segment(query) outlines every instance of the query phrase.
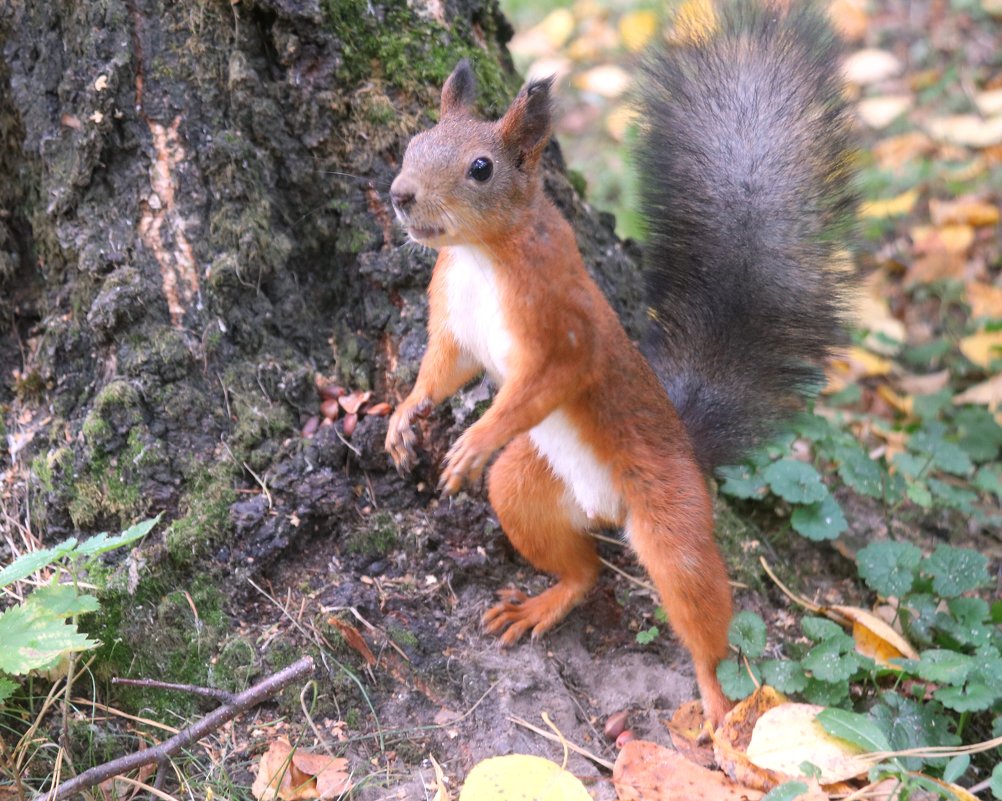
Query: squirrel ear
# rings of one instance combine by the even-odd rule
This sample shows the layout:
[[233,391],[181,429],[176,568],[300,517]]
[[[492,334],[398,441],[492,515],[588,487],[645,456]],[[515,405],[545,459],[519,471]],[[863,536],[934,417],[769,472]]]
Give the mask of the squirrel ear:
[[498,124],[502,139],[507,146],[516,152],[516,166],[521,169],[533,167],[538,160],[549,138],[551,122],[551,99],[550,92],[554,79],[552,75],[544,79],[532,81],[525,85]]
[[453,114],[469,111],[474,101],[476,92],[476,79],[468,59],[464,58],[456,66],[444,85],[442,90],[440,110],[440,118],[444,118]]

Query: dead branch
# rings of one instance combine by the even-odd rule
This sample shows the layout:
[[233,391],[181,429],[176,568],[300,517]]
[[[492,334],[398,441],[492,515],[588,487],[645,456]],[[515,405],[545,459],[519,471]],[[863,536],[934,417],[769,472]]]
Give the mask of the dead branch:
[[35,796],[31,801],[56,801],[94,786],[107,779],[155,763],[162,764],[177,751],[207,735],[235,717],[260,703],[302,677],[312,672],[314,665],[312,657],[305,657],[235,696],[232,701],[221,706],[197,722],[157,746],[127,755],[89,769],[49,791]]
[[110,682],[115,685],[123,685],[182,692],[214,699],[226,703],[232,703],[236,698],[235,694],[219,689],[193,685],[159,681],[150,679],[134,679],[114,677]]

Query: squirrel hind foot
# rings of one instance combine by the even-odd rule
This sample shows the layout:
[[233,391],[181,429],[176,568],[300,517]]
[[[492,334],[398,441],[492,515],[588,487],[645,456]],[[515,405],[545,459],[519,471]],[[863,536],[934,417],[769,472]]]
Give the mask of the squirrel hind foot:
[[531,638],[535,639],[551,629],[564,618],[569,611],[581,601],[591,585],[563,580],[536,596],[532,596],[513,588],[506,588],[498,591],[501,602],[488,609],[482,619],[486,633],[499,636],[502,647],[510,647],[519,641],[525,633],[531,630]]

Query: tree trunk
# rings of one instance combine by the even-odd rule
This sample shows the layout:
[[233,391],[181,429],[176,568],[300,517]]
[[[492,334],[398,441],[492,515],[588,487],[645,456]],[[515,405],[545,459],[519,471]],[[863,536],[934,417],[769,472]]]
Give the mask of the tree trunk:
[[[361,607],[378,618],[387,610],[356,573],[426,576],[456,582],[479,557],[469,532],[489,525],[482,493],[465,502],[437,505],[434,492],[437,460],[487,395],[483,386],[465,392],[426,423],[424,456],[413,476],[396,476],[382,449],[386,418],[363,415],[349,439],[338,422],[305,439],[300,430],[318,411],[317,376],[393,404],[410,388],[425,341],[425,291],[434,254],[405,246],[386,195],[408,138],[434,121],[441,84],[460,56],[472,57],[486,114],[498,114],[519,85],[504,47],[511,30],[491,0],[0,0],[0,408],[4,413],[3,460],[30,467],[30,528],[48,544],[80,532],[117,529],[164,510],[168,521],[143,548],[148,571],[169,571],[175,587],[184,575],[268,573],[277,592],[337,560],[336,590],[318,599],[328,605]],[[615,239],[609,220],[593,213],[570,188],[554,145],[549,152],[548,188],[575,225],[585,258],[622,312],[635,324],[641,309],[634,254]]]

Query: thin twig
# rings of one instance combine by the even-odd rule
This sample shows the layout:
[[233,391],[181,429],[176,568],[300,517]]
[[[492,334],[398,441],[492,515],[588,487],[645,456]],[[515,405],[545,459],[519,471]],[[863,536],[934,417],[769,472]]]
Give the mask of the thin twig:
[[[614,764],[569,741],[564,741],[566,747],[585,757],[595,763],[612,772]],[[562,740],[555,735],[536,726],[523,719],[516,716],[508,716],[511,721],[549,740],[560,743]]]
[[155,747],[142,750],[94,767],[44,793],[35,796],[33,801],[57,801],[94,786],[107,779],[152,764],[163,762],[176,752],[207,735],[235,717],[253,707],[314,670],[313,658],[306,656],[234,697],[233,701],[218,708],[197,722]]
[[172,690],[215,699],[225,703],[231,703],[236,698],[235,694],[219,689],[186,684],[166,682],[149,679],[134,679],[114,677],[111,684],[144,687],[154,689]]

